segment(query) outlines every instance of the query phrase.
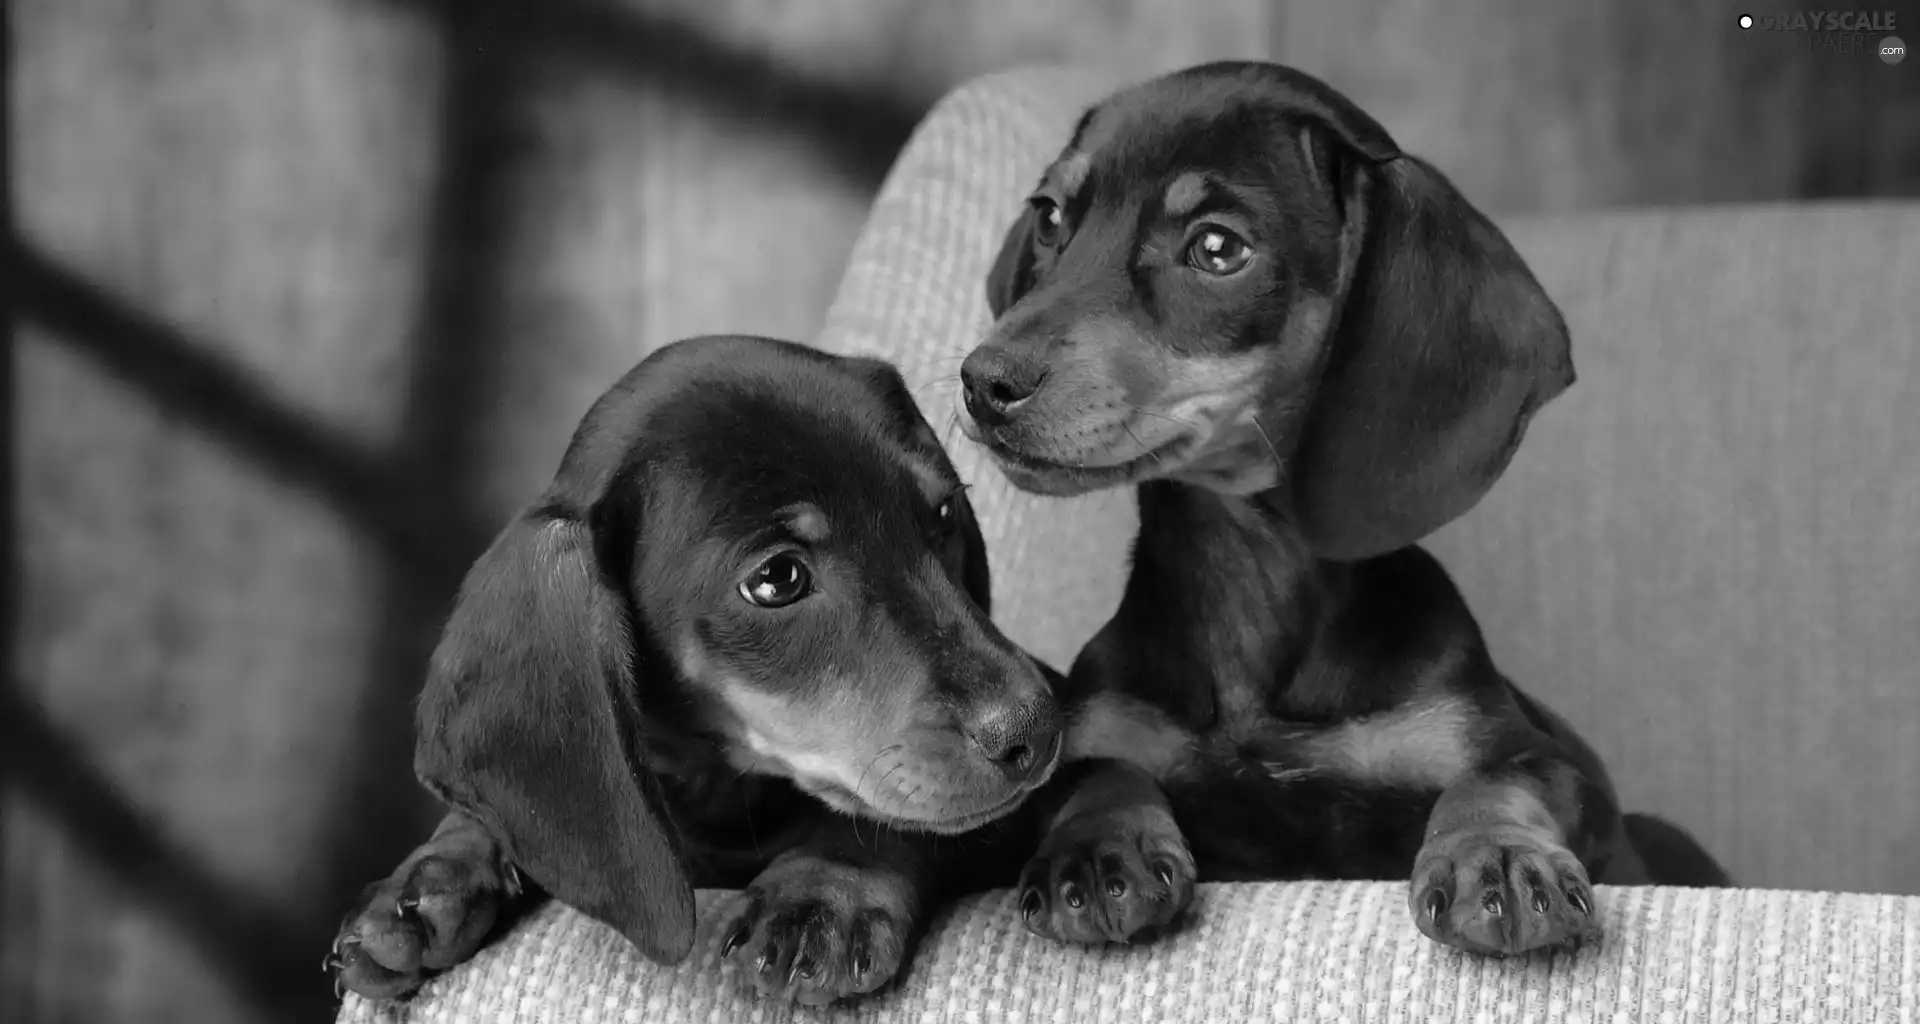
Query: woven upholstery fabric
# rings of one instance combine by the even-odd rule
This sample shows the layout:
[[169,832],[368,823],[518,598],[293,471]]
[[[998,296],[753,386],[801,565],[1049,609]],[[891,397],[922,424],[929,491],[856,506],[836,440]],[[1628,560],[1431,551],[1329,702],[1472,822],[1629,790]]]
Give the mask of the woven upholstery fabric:
[[990,324],[983,282],[1000,243],[1043,169],[1064,142],[1079,111],[1117,83],[1092,73],[1052,69],[1011,72],[978,80],[945,97],[913,136],[876,201],[818,344],[833,351],[882,357],[898,364],[927,417],[945,440],[981,521],[994,583],[994,617],[1009,636],[1062,670],[1117,606],[1124,580],[1125,556],[1138,523],[1131,492],[1111,491],[1069,499],[1038,497],[1015,490],[980,451],[958,434],[957,419],[959,365]]
[[[1486,624],[1497,657],[1597,739],[1633,805],[1679,812],[1749,884],[1914,890],[1915,804],[1898,793],[1920,766],[1914,625],[1917,458],[1914,333],[1920,212],[1900,207],[1623,214],[1512,225],[1512,235],[1573,322],[1581,384],[1539,417],[1506,482],[1435,544]],[[342,1021],[726,1022],[813,1019],[929,1021],[1197,1021],[1858,1022],[1912,1024],[1920,1013],[1920,898],[1755,889],[1712,891],[1601,888],[1607,940],[1579,953],[1502,962],[1455,955],[1420,937],[1407,918],[1404,884],[1204,885],[1191,928],[1154,944],[1096,952],[1055,946],[1026,935],[1006,891],[978,895],[944,914],[898,987],[844,1012],[795,1013],[758,1002],[716,959],[712,934],[675,970],[649,965],[609,930],[561,906],[546,907],[406,1004],[382,1007],[349,996]],[[1030,70],[981,80],[948,97],[918,131],[878,199],[819,344],[897,361],[972,485],[995,576],[995,617],[1015,639],[1062,668],[1116,605],[1135,516],[1128,494],[1045,500],[1017,493],[952,431],[958,363],[988,324],[981,283],[1005,227],[1082,107],[1114,83],[1078,73]],[[1864,346],[1821,359],[1821,338],[1845,336]],[[724,893],[701,893],[703,924]]]
[[[1920,899],[1773,891],[1600,888],[1597,907],[1610,938],[1577,952],[1499,961],[1460,954],[1427,941],[1410,925],[1404,886],[1382,882],[1202,885],[1188,927],[1151,945],[1090,950],[1058,946],[1024,931],[1009,892],[971,897],[941,916],[900,985],[867,1001],[829,1011],[796,1010],[759,1000],[734,968],[718,961],[719,935],[704,934],[688,960],[673,970],[650,965],[612,930],[562,906],[549,905],[460,969],[433,981],[410,1003],[381,1006],[349,996],[340,1019],[355,1024],[479,1024],[483,1022],[743,1024],[792,1020],[947,1022],[1041,1021],[1068,1024],[1172,1022],[1461,1022],[1465,1024],[1695,1024],[1724,1021],[1794,1024],[1909,1024],[1920,1011]],[[705,920],[729,894],[703,891],[699,904]]]

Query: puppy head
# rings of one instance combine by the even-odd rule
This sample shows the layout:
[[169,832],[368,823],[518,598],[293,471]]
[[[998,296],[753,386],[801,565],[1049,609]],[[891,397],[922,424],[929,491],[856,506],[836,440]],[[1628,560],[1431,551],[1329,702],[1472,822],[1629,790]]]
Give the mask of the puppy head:
[[559,898],[617,927],[652,959],[680,960],[692,941],[692,897],[661,786],[747,772],[782,777],[835,808],[907,829],[959,833],[1008,813],[1048,776],[1058,755],[1058,713],[1041,670],[989,623],[985,551],[961,482],[893,367],[759,338],[701,338],[653,354],[596,403],[579,428],[548,491],[501,534],[467,577],[423,693],[416,770],[434,792],[488,824],[528,874]]
[[1266,495],[1293,517],[1322,558],[1360,558],[1411,543],[1470,508],[1505,469],[1534,411],[1574,381],[1568,337],[1561,315],[1501,233],[1428,164],[1400,152],[1382,127],[1319,80],[1274,64],[1228,63],[1193,68],[1126,90],[1088,112],[1007,235],[986,285],[996,326],[962,367],[964,427],[1023,489],[1061,495],[1160,477],[1234,493]]

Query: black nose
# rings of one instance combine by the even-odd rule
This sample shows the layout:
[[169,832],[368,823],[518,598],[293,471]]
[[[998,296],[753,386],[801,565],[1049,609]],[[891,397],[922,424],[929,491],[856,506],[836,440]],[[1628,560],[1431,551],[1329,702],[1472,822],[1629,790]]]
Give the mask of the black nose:
[[1046,367],[1041,361],[1016,354],[1001,346],[990,344],[975,349],[965,360],[960,371],[964,394],[964,402],[970,414],[983,425],[996,426],[1007,423],[1012,413],[1039,389],[1046,376]]
[[1058,711],[1051,700],[1017,705],[994,705],[978,711],[966,730],[968,737],[987,759],[1012,781],[1024,783],[1049,765],[1054,758],[1059,737]]

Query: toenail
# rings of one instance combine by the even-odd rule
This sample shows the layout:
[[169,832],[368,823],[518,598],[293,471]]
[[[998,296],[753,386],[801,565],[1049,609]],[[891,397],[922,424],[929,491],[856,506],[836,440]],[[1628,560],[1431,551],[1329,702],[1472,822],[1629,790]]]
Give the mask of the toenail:
[[1062,895],[1068,906],[1074,909],[1080,909],[1084,904],[1084,898],[1077,886],[1072,883],[1067,883],[1062,886]]
[[1437,888],[1432,888],[1428,893],[1425,902],[1426,913],[1430,921],[1435,921],[1441,913],[1445,912],[1450,902],[1450,898],[1444,890]]
[[1127,890],[1125,880],[1113,876],[1106,881],[1105,890],[1110,897],[1117,899],[1123,897]]
[[1488,892],[1483,896],[1482,905],[1488,914],[1496,917],[1503,916],[1506,910],[1503,896],[1497,892]]
[[817,975],[817,967],[810,958],[796,958],[789,970],[788,983],[791,984],[797,978],[801,980],[811,980]]
[[1030,920],[1038,914],[1043,907],[1043,899],[1041,893],[1036,889],[1029,888],[1023,893],[1020,905],[1023,919]]

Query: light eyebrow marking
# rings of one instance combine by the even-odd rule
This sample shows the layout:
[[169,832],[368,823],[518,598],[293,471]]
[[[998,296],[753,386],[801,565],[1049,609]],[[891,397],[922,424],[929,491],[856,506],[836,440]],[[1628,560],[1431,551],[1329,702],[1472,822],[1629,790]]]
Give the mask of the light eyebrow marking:
[[1074,153],[1061,160],[1057,167],[1058,180],[1061,188],[1069,199],[1073,198],[1084,184],[1090,170],[1091,158],[1085,151]]
[[826,517],[821,510],[812,504],[802,503],[791,507],[784,511],[784,518],[796,538],[808,544],[816,545],[822,543],[829,535],[829,525]]
[[1206,179],[1200,172],[1185,172],[1170,184],[1164,196],[1163,205],[1169,216],[1184,217],[1192,213],[1208,196],[1209,187]]
[[916,481],[920,486],[922,495],[926,498],[929,505],[936,505],[950,497],[957,490],[947,480],[932,469],[932,466],[917,466]]

